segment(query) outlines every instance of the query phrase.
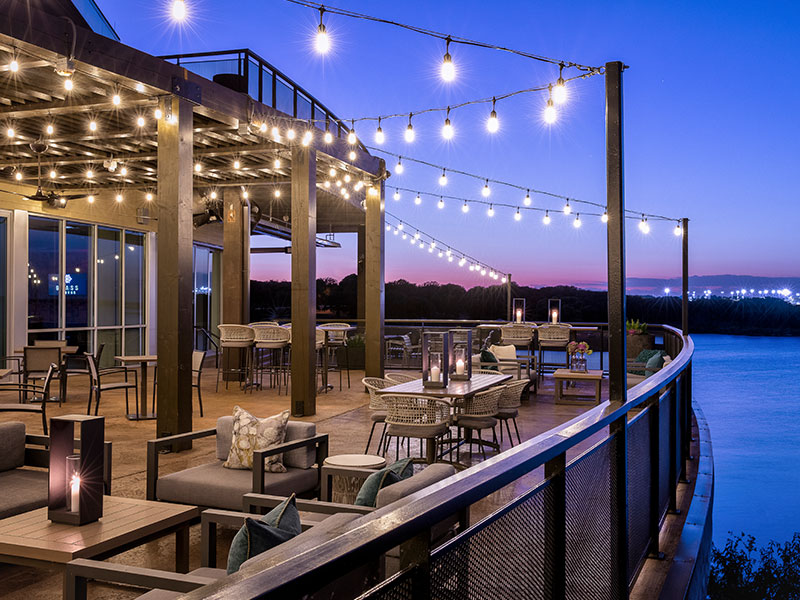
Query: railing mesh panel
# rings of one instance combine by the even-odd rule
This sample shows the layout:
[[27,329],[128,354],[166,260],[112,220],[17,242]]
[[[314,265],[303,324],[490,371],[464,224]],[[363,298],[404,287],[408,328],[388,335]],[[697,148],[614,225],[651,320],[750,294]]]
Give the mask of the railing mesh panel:
[[659,472],[658,476],[659,486],[659,516],[663,515],[666,511],[668,507],[670,486],[669,482],[670,460],[670,414],[675,400],[673,391],[663,397],[660,403],[659,410]]
[[414,568],[408,568],[358,597],[356,600],[413,600],[413,580]]
[[539,488],[529,497],[487,524],[479,524],[451,542],[431,558],[432,598],[439,600],[492,600],[547,599],[552,597],[552,590],[546,577],[545,568],[546,563],[545,514],[546,508],[552,508],[552,488],[545,484]]
[[641,561],[648,549],[649,540],[650,490],[651,467],[650,458],[650,407],[629,424],[627,457],[628,463],[628,505],[629,517],[628,540],[629,547],[628,570],[629,576],[635,574]]
[[566,597],[581,600],[589,598],[612,598],[619,597],[614,555],[612,543],[614,523],[612,500],[616,483],[616,475],[611,466],[618,439],[614,435],[571,464],[566,472]]

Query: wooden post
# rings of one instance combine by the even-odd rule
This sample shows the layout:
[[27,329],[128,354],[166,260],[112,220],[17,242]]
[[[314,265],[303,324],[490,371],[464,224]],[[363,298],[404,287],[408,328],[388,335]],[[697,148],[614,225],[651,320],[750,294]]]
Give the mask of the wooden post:
[[[223,188],[222,195],[223,240],[222,263],[222,322],[229,324],[246,324],[250,322],[249,305],[249,265],[250,243],[249,226],[250,218],[248,201],[242,198],[239,188]],[[231,356],[225,356],[222,363],[228,369],[241,369],[246,358],[240,349],[225,349]],[[225,374],[226,379],[238,379],[238,373]]]
[[[513,310],[512,305],[512,294],[511,273],[507,274],[506,287],[507,320],[510,322],[514,320]],[[523,320],[527,319],[526,315],[523,315]]]
[[316,177],[316,151],[299,146],[292,149],[291,210],[292,237],[291,280],[292,348],[291,370],[292,416],[315,415],[316,405],[316,235],[317,230]]
[[383,377],[384,371],[384,274],[385,252],[385,182],[382,180],[370,189],[366,195],[365,238],[365,375],[371,377]]
[[689,335],[689,265],[688,226],[689,222],[688,218],[683,218],[681,223],[682,233],[682,332],[684,336]]
[[365,263],[366,241],[366,230],[365,225],[358,225],[357,230],[357,306],[356,317],[361,320],[365,319],[366,285]]
[[[190,102],[176,97],[168,96],[161,99],[160,106],[165,115],[169,107],[176,122],[170,122],[166,118],[158,120],[158,199],[157,278],[158,300],[157,350],[159,370],[157,420],[157,436],[162,437],[192,431],[192,382],[191,361],[193,346],[193,224],[192,220],[193,162],[193,109]],[[188,443],[175,450],[191,447]]]

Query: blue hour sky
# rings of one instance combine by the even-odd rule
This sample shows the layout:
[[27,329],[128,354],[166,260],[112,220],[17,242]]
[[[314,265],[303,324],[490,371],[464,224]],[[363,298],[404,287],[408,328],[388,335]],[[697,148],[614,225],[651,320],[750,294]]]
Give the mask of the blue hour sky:
[[[800,276],[795,243],[800,217],[797,177],[800,154],[800,83],[792,74],[791,60],[799,54],[800,6],[791,2],[661,2],[397,1],[393,2],[336,0],[339,7],[592,66],[619,59],[629,66],[624,80],[626,200],[629,209],[691,219],[692,275],[745,274],[782,277]],[[165,15],[169,2],[97,0],[124,43],[155,55],[248,47],[286,73],[343,118],[411,112],[505,93],[554,81],[558,68],[501,52],[455,45],[450,48],[458,71],[456,81],[446,85],[437,76],[445,43],[386,25],[325,15],[334,50],[323,58],[312,52],[312,37],[319,17],[314,11],[279,0],[186,0],[191,23],[176,29]],[[386,150],[488,177],[605,204],[604,93],[602,76],[571,84],[570,97],[553,126],[545,125],[540,116],[547,96],[529,93],[497,104],[501,130],[491,135],[484,128],[490,107],[479,104],[450,114],[457,135],[447,143],[441,137],[442,113],[415,117],[416,142],[403,141],[404,119],[385,122]],[[581,229],[572,227],[572,218],[558,213],[564,203],[534,196],[534,205],[554,209],[552,225],[544,226],[539,213],[528,212],[517,222],[512,209],[497,208],[494,218],[486,216],[486,207],[474,204],[466,215],[454,200],[439,211],[430,196],[418,207],[407,192],[395,203],[392,186],[437,193],[440,171],[407,162],[405,172],[388,179],[387,208],[391,213],[530,285],[603,282],[606,270],[605,226],[595,217],[584,217]],[[629,277],[671,277],[680,273],[680,240],[671,233],[675,224],[651,222],[651,234],[643,235],[632,220],[627,231]],[[385,278],[477,284],[488,281],[388,235]],[[318,275],[338,278],[355,271],[355,236],[340,236],[342,249],[318,251]],[[289,279],[289,256],[260,255],[252,260],[253,279]],[[480,181],[451,174],[445,193],[480,200]],[[494,186],[491,200],[521,205],[524,192]],[[356,128],[361,138],[373,146],[374,123]],[[391,171],[396,160],[386,157]]]

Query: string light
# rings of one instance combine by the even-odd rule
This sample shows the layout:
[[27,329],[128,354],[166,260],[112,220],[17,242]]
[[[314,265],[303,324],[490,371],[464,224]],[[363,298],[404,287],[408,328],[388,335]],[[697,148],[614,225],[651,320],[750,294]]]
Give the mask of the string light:
[[496,98],[492,97],[492,109],[489,117],[486,124],[487,130],[491,133],[496,133],[499,129],[499,122],[495,108],[496,102]]
[[309,146],[313,139],[313,135],[311,131],[312,130],[306,130],[301,141],[301,144],[305,147]]
[[156,120],[160,120],[162,118],[163,114],[162,110],[160,108],[156,108],[154,111],[154,117]]
[[119,106],[121,102],[121,98],[119,94],[114,94],[112,97],[112,101],[113,105],[118,106]]
[[[280,169],[282,164],[280,158],[276,157],[273,163],[273,165],[274,169]],[[331,176],[335,175],[335,170],[331,168],[332,173]]]
[[273,194],[275,198],[280,198],[281,196],[281,191],[279,188],[274,190]]
[[240,161],[237,159],[235,159],[233,163],[233,169],[238,170],[240,169],[241,165]]
[[128,170],[127,169],[124,165],[120,170],[120,174],[121,176],[125,176],[128,174]]
[[557,104],[563,104],[567,101],[568,95],[566,87],[566,83],[563,77],[563,70],[564,66],[562,63],[559,67],[559,76],[555,85],[552,91],[552,95],[553,101]]
[[212,200],[216,200],[218,196],[217,192],[213,190],[210,193],[210,199]]
[[9,70],[13,73],[15,73],[19,71],[19,62],[15,59],[13,59],[9,64]]
[[326,123],[326,130],[323,138],[325,143],[329,144],[333,142],[333,136],[329,128],[329,123]]
[[675,228],[674,228],[673,232],[675,236],[681,236],[683,232],[682,228],[680,224],[676,224]]
[[94,195],[91,195],[87,196],[87,201],[89,204],[93,204],[95,201],[95,197]]
[[16,170],[15,175],[14,175],[16,180],[19,181],[21,181],[23,177],[21,170]]
[[197,162],[194,166],[194,170],[196,173],[200,173],[202,171],[202,167],[201,163]]
[[351,161],[355,161],[357,156],[355,151],[353,150],[351,150],[348,155],[349,160]]
[[67,77],[64,81],[64,87],[66,91],[72,91],[74,87],[74,85],[73,81],[71,77]]
[[404,136],[406,142],[411,143],[415,140],[415,134],[411,120],[413,115],[414,114],[410,113],[407,127],[405,131]]
[[608,210],[604,210],[603,214],[601,217],[601,222],[603,223],[607,223],[609,219],[609,217],[607,211]]
[[488,198],[491,194],[491,189],[490,189],[488,180],[489,179],[485,180],[485,184],[481,191],[481,193],[483,197]]
[[422,201],[420,194],[418,193],[415,198],[414,200],[414,204],[416,205],[420,205]]
[[452,40],[448,37],[446,41],[446,52],[445,52],[440,70],[441,78],[446,82],[453,82],[456,76],[456,69],[449,51],[449,47]]
[[153,194],[151,192],[147,192],[145,196],[145,199],[149,202],[151,202],[154,198]]
[[351,180],[352,179],[349,173],[346,173],[343,178],[343,179],[345,183],[349,183]]
[[87,179],[91,179],[94,177],[94,173],[92,169],[88,169],[85,174],[85,175]]
[[439,209],[443,209],[445,205],[443,197],[440,196],[439,200],[437,204],[437,208]]
[[89,130],[93,132],[95,132],[97,129],[97,125],[96,121],[93,120],[89,122]]
[[140,116],[137,119],[137,124],[139,127],[143,127],[145,125],[145,121],[144,117]]
[[401,199],[401,195],[399,191],[400,190],[395,190],[394,195],[393,193],[393,198],[395,201],[399,201]]
[[137,82],[135,86],[135,90],[140,93],[144,93],[145,92],[145,88],[143,84],[141,82]]
[[[279,142],[281,138],[279,129],[277,126],[273,126],[271,130],[271,135],[274,141]],[[266,129],[266,122],[261,125]]]
[[571,214],[572,210],[569,199],[567,199],[565,205],[563,209],[563,214],[567,215]]
[[551,218],[549,214],[549,211],[546,211],[544,216],[543,219],[543,224],[548,225],[551,223]]
[[402,163],[402,158],[398,156],[398,161],[395,168],[395,173],[398,174],[402,174],[404,171],[404,167]]
[[520,221],[522,216],[521,217],[521,213],[519,207],[518,207],[514,215],[515,222],[516,221]]
[[46,131],[47,135],[53,135],[54,131],[54,127],[52,124],[48,124],[46,127]]
[[187,16],[187,8],[184,0],[174,0],[172,4],[171,11],[171,15],[173,20],[177,22],[182,22],[186,20]]
[[290,141],[295,139],[296,135],[295,129],[291,128],[287,130],[286,135],[287,139],[291,140]]
[[557,112],[553,102],[552,95],[552,86],[549,86],[549,95],[543,114],[543,118],[546,124],[553,124],[556,120],[557,116]]
[[348,143],[352,145],[356,144],[357,140],[357,137],[355,133],[354,126],[354,124],[351,120],[351,127],[348,134],[347,139]]
[[320,54],[325,54],[329,52],[331,48],[331,41],[323,22],[323,18],[324,8],[320,7],[319,11],[320,13],[320,23],[318,27],[315,42],[315,49]]
[[573,227],[577,228],[581,228],[582,223],[580,219],[580,213],[576,213],[576,217],[574,221],[573,222]]
[[450,110],[448,106],[447,116],[441,132],[444,139],[447,140],[451,140],[454,136],[454,129],[449,118],[449,112]]
[[15,131],[13,128],[9,127],[6,131],[6,134],[8,138],[14,138],[15,136]]
[[647,221],[647,217],[643,214],[638,226],[640,230],[643,234],[648,234],[650,231],[650,227]]
[[524,206],[530,206],[532,202],[530,194],[530,191],[528,190],[525,197],[524,196],[523,202]]
[[489,217],[493,217],[495,213],[494,209],[492,204],[490,204],[488,209],[487,212],[487,216]]
[[440,186],[446,186],[448,181],[446,173],[447,172],[443,169],[440,177],[438,181]]
[[51,170],[49,174],[49,176],[52,180],[53,179],[57,177],[57,174],[55,170]]
[[467,213],[469,210],[469,206],[466,200],[465,200],[462,206],[462,211],[463,213]]
[[385,142],[385,136],[381,126],[381,120],[382,119],[378,118],[378,123],[374,138],[376,143],[380,145]]
[[117,203],[122,203],[124,198],[123,198],[122,194],[117,194],[115,197],[115,199]]

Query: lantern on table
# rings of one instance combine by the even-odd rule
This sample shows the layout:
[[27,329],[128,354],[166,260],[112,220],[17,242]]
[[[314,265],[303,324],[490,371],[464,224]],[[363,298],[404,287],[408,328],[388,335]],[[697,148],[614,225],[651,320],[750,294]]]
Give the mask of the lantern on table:
[[[48,519],[55,522],[77,525],[81,525],[95,521],[102,517],[103,509],[104,475],[104,416],[67,415],[50,419],[50,439],[48,485]],[[75,427],[77,423],[80,431],[80,453],[75,453]]]
[[447,387],[449,370],[448,367],[449,363],[448,356],[449,337],[447,332],[437,332],[430,331],[422,333],[422,378],[424,387],[439,388]]
[[553,324],[558,324],[561,320],[561,300],[557,298],[548,299],[548,315],[547,320]]
[[519,323],[523,323],[526,318],[526,302],[525,298],[513,298],[513,318],[514,322]]
[[472,345],[472,329],[454,329],[449,331],[449,376],[452,381],[463,381],[471,379],[472,371],[471,353]]

